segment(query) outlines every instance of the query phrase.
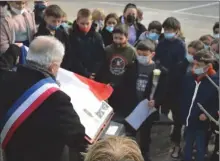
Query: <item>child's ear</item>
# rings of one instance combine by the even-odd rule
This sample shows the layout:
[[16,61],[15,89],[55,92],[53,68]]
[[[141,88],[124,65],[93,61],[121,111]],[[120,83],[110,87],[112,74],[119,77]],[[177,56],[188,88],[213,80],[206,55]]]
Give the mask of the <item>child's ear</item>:
[[155,55],[155,52],[152,52],[152,57],[156,56]]

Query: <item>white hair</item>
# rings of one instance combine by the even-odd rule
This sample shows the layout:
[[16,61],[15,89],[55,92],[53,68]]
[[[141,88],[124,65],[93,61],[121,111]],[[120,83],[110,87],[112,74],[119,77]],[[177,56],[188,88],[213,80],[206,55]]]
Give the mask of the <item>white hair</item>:
[[44,68],[48,69],[48,68],[52,63],[56,63],[59,65],[61,64],[65,51],[64,45],[57,39],[55,37],[49,36],[38,36],[31,42],[26,59],[28,61],[34,62],[35,63]]

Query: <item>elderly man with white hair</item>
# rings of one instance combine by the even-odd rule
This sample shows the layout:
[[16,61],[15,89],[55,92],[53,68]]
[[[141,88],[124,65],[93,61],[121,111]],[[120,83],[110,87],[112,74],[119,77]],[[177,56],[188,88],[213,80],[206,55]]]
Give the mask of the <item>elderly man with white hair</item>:
[[6,77],[0,83],[0,140],[3,151],[4,150],[7,161],[60,161],[61,156],[64,146],[67,145],[72,149],[83,150],[85,141],[84,139],[85,133],[85,129],[81,123],[78,116],[74,110],[69,98],[66,94],[59,90],[59,86],[56,82],[56,76],[64,55],[64,46],[56,38],[45,36],[39,36],[32,41],[27,56],[27,65],[18,66],[17,71],[12,73]]

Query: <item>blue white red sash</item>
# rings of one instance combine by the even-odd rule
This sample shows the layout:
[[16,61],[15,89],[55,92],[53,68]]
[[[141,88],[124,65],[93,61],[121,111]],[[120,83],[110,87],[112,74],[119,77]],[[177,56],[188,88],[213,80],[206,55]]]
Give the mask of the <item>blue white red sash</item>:
[[2,149],[4,149],[8,143],[15,132],[19,127],[36,109],[52,94],[58,90],[59,90],[59,86],[56,83],[52,78],[46,78],[41,80],[34,85],[23,94],[12,106],[6,114],[4,118],[0,121],[0,143],[2,147]]

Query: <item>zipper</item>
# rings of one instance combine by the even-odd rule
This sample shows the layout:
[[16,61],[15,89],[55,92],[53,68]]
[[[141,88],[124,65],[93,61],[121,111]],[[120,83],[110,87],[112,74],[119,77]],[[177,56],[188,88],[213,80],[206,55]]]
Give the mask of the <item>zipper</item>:
[[188,126],[189,122],[189,118],[191,113],[194,102],[197,95],[198,90],[201,83],[201,82],[198,83],[195,81],[196,84],[194,92],[191,103],[188,115],[186,121],[186,126]]

